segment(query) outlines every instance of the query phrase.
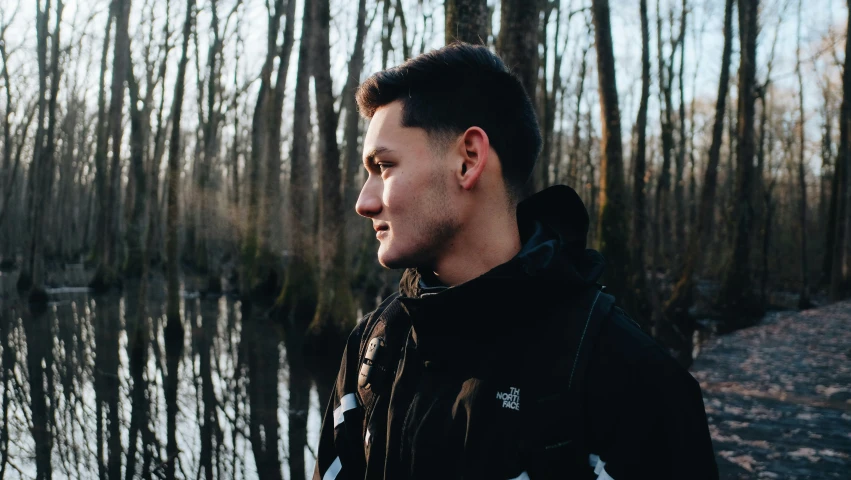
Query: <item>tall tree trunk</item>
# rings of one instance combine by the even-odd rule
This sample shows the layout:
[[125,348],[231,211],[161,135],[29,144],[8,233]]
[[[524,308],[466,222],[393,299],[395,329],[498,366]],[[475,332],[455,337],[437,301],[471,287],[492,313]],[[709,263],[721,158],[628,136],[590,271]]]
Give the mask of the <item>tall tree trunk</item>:
[[796,70],[799,90],[799,112],[800,118],[798,127],[799,131],[799,143],[797,168],[798,180],[800,188],[799,207],[800,236],[801,274],[801,288],[798,305],[799,309],[811,308],[807,247],[807,237],[808,233],[807,222],[807,190],[805,170],[805,151],[806,147],[803,73],[801,67],[801,41],[802,1],[798,0],[797,29]]
[[319,132],[319,216],[319,289],[317,309],[310,328],[310,349],[314,355],[310,364],[314,369],[317,383],[324,385],[333,383],[339,365],[324,353],[330,351],[342,351],[349,333],[354,326],[355,310],[351,293],[349,272],[343,228],[345,224],[343,199],[341,195],[342,173],[339,164],[340,154],[336,139],[337,119],[335,112],[331,73],[329,33],[330,27],[330,0],[316,0],[315,36],[315,64],[313,69]]
[[646,133],[650,84],[649,27],[647,8],[647,0],[640,0],[639,8],[640,12],[642,39],[642,79],[641,96],[635,125],[636,137],[635,150],[632,156],[633,160],[633,200],[631,250],[632,269],[631,285],[636,301],[635,308],[630,311],[646,329],[649,323],[648,310],[646,284],[646,274],[644,261],[645,226],[647,221],[645,184],[646,166]]
[[396,18],[399,20],[400,26],[400,31],[402,43],[403,55],[404,60],[411,58],[411,45],[408,40],[408,33],[406,19],[403,7],[402,0],[397,0],[394,9]]
[[628,274],[630,263],[628,246],[627,203],[623,167],[620,112],[619,110],[608,0],[592,0],[591,8],[595,31],[602,124],[598,235],[598,242],[601,252],[607,259],[610,265],[606,275],[606,280],[613,294],[621,299],[626,305],[631,305],[631,293],[627,290]]
[[382,70],[386,70],[388,68],[389,54],[392,49],[391,39],[396,20],[390,16],[390,9],[392,0],[383,0],[382,19],[382,33],[381,37],[382,51]]
[[108,192],[108,202],[107,207],[109,211],[107,218],[103,261],[99,267],[102,277],[101,286],[107,288],[117,281],[116,274],[118,267],[122,263],[118,255],[117,235],[119,228],[119,215],[121,200],[121,151],[123,131],[123,114],[125,83],[130,66],[129,61],[129,17],[131,6],[131,0],[115,0],[114,11],[116,25],[115,42],[113,52],[111,98],[109,110],[109,127],[111,131],[111,137],[112,157],[109,169]]
[[[284,284],[278,299],[278,311],[282,318],[284,340],[290,372],[289,381],[289,426],[288,437],[290,453],[289,465],[291,479],[304,478],[305,467],[304,450],[306,443],[307,421],[306,413],[309,408],[310,378],[305,353],[307,329],[316,313],[317,299],[316,259],[310,217],[310,199],[315,194],[311,186],[309,133],[310,129],[310,80],[313,69],[321,66],[322,57],[328,53],[317,52],[317,22],[314,16],[325,7],[316,4],[314,0],[305,0],[295,90],[292,139],[291,143],[288,223],[290,227],[289,242],[291,255]],[[318,104],[322,78],[321,74],[316,77],[317,86],[316,91]],[[328,113],[322,111],[320,119],[320,132],[324,132],[321,122],[329,120],[324,116]],[[338,193],[341,186],[339,176],[336,184]],[[334,129],[336,129],[336,116],[334,116]]]
[[[239,159],[242,152],[241,145],[242,139],[239,106],[239,98],[241,95],[237,93],[233,95],[230,109],[233,115],[233,119],[234,133],[230,155],[231,194],[231,207],[233,211],[238,211],[240,203],[240,177]],[[233,85],[234,91],[238,93],[239,87],[239,51],[235,49]],[[239,45],[239,40],[235,43]],[[238,234],[237,239],[241,239]]]
[[165,92],[166,84],[165,79],[168,56],[168,24],[165,25],[164,32],[166,46],[158,75],[161,80],[160,100],[157,112],[157,129],[154,135],[153,144],[153,153],[150,161],[149,176],[150,184],[149,195],[147,200],[150,219],[148,225],[145,251],[150,262],[160,263],[162,258],[160,249],[162,244],[162,228],[161,223],[162,211],[160,204],[160,178],[159,174],[165,150],[165,137],[170,119],[170,115],[163,117],[165,106]]
[[722,52],[721,68],[709,154],[701,194],[697,225],[690,233],[684,265],[679,279],[670,297],[664,307],[664,322],[666,330],[661,337],[664,343],[678,350],[678,359],[683,363],[691,363],[691,338],[694,325],[688,314],[688,310],[694,301],[695,276],[699,268],[711,223],[713,219],[717,186],[717,171],[720,159],[720,151],[723,138],[724,120],[729,82],[730,61],[732,49],[732,34],[733,0],[726,0],[725,5],[724,30],[724,44]]
[[568,168],[567,183],[575,188],[579,188],[580,182],[579,172],[584,153],[581,147],[581,110],[587,71],[587,55],[590,45],[583,48],[581,61],[578,74],[578,82],[575,107],[574,110],[574,125],[570,161]]
[[449,44],[455,41],[477,44],[487,44],[488,34],[488,23],[489,19],[487,1],[483,0],[446,0],[444,4],[445,12],[445,43]]
[[[276,0],[274,10],[269,12],[266,60],[261,75],[261,84],[253,119],[251,165],[249,172],[249,194],[248,217],[249,225],[244,248],[244,260],[246,276],[243,280],[243,291],[251,291],[261,296],[272,298],[280,287],[283,274],[276,266],[280,264],[280,255],[276,253],[282,246],[278,240],[281,235],[280,224],[281,187],[280,183],[281,155],[280,150],[283,101],[290,56],[294,41],[294,0]],[[283,46],[278,47],[277,41],[281,20],[286,10]],[[275,86],[271,83],[275,57],[280,58]],[[263,181],[261,186],[260,173],[264,166]]]
[[367,11],[366,0],[359,0],[358,7],[357,24],[355,30],[355,41],[352,55],[349,61],[347,76],[341,99],[341,107],[344,112],[344,125],[343,129],[344,141],[343,159],[344,173],[343,182],[344,202],[348,205],[354,205],[359,188],[356,184],[356,178],[362,164],[360,156],[359,138],[360,134],[359,123],[360,118],[356,103],[355,95],[359,84],[364,65],[364,46],[367,30],[366,15]]
[[[95,189],[97,200],[97,212],[95,244],[92,254],[96,256],[97,264],[105,266],[105,252],[107,235],[109,208],[108,188],[107,187],[109,175],[107,161],[107,152],[109,139],[108,134],[108,118],[106,112],[106,75],[109,43],[115,8],[115,0],[113,0],[110,5],[102,51],[99,81],[98,106],[96,129],[96,143],[94,159],[95,169]],[[91,286],[100,286],[101,277],[107,273],[103,271],[95,275]]]
[[[539,116],[542,122],[542,149],[533,173],[533,180],[536,184],[536,191],[550,186],[550,166],[557,170],[559,159],[553,157],[554,135],[558,93],[561,88],[561,66],[566,43],[569,38],[569,32],[564,37],[564,44],[560,45],[561,36],[561,0],[555,0],[547,6],[540,41],[544,47],[544,54],[542,60],[542,76],[540,84],[542,90],[539,95]],[[553,51],[553,67],[551,84],[548,84],[547,75],[548,54],[547,41],[547,25],[552,10],[556,10],[555,29]],[[570,22],[568,18],[568,27]]]
[[822,269],[818,287],[829,285],[833,266],[833,254],[832,243],[835,235],[836,197],[833,187],[836,177],[836,165],[833,154],[833,114],[832,107],[831,82],[827,80],[823,91],[824,105],[824,126],[822,136],[822,169],[820,195],[820,219],[822,224],[826,225],[825,232]]
[[[141,99],[138,82],[132,71],[132,61],[128,61],[127,75],[130,106],[131,129],[130,136],[130,155],[131,173],[134,184],[131,215],[125,237],[125,242],[127,246],[127,255],[122,269],[125,276],[132,278],[139,278],[143,270],[142,264],[144,244],[147,198],[147,173],[145,169],[145,157],[149,134],[149,126],[148,117],[150,112],[146,99]],[[128,42],[127,59],[131,59]],[[153,89],[152,85],[148,82],[147,89]],[[128,197],[128,203],[132,200]]]
[[[9,243],[11,237],[8,229],[3,228],[5,219],[9,209],[9,203],[17,175],[18,163],[12,166],[12,132],[11,115],[13,109],[9,106],[13,105],[12,101],[11,86],[5,35],[6,27],[5,25],[0,33],[0,59],[3,63],[2,77],[4,82],[6,106],[3,116],[3,141],[2,164],[0,187],[3,187],[3,194],[0,194],[0,205],[2,209],[0,213],[0,258],[5,259],[11,249]],[[5,463],[0,466],[0,471],[5,467]],[[0,474],[0,480],[2,480],[2,474]]]
[[[27,240],[24,261],[16,287],[32,302],[47,302],[47,297],[43,288],[44,279],[43,250],[44,244],[43,231],[45,207],[50,197],[50,189],[52,185],[54,153],[55,148],[54,137],[56,118],[57,97],[59,88],[59,51],[61,18],[64,7],[62,0],[58,0],[56,7],[56,16],[54,32],[49,34],[49,20],[51,1],[47,0],[42,10],[41,2],[37,2],[36,17],[38,72],[38,111],[37,128],[33,150],[33,160],[30,166],[27,189]],[[50,61],[48,65],[48,38],[52,39]],[[51,83],[48,88],[48,77]]]
[[[258,262],[262,263],[270,259],[279,259],[280,255],[272,252],[280,251],[284,243],[279,240],[283,235],[283,229],[279,228],[283,221],[281,183],[281,156],[283,110],[286,82],[288,75],[291,55],[294,44],[295,14],[295,0],[288,0],[286,4],[285,21],[282,45],[276,49],[279,59],[279,63],[274,87],[271,91],[269,127],[266,133],[267,167],[265,181],[266,200],[263,204],[266,209],[264,215],[264,222],[260,228],[264,230],[261,240]],[[283,282],[283,272],[277,271],[274,284],[270,284],[269,296],[274,297],[278,292]]]
[[[539,57],[538,51],[539,37],[539,18],[541,7],[541,2],[533,0],[503,0],[501,4],[501,15],[499,35],[497,41],[497,51],[505,63],[520,79],[530,99],[535,102],[538,79]],[[534,179],[530,177],[530,182],[525,189],[525,195],[533,193],[535,188]]]
[[[278,301],[289,320],[285,324],[285,336],[297,332],[303,335],[315,312],[316,292],[314,272],[314,256],[312,232],[309,214],[309,200],[312,195],[309,134],[310,130],[310,83],[313,54],[313,41],[312,0],[305,1],[294,98],[293,125],[290,158],[290,171],[288,192],[290,205],[288,212],[289,240],[291,259]],[[298,314],[293,313],[293,309],[298,310]]]
[[193,261],[200,272],[207,274],[208,281],[206,288],[209,292],[218,292],[222,289],[218,280],[218,272],[209,250],[209,242],[212,230],[211,220],[214,213],[213,206],[216,190],[212,185],[212,171],[219,149],[219,126],[222,108],[216,102],[220,95],[220,58],[222,51],[222,41],[219,29],[218,0],[211,0],[210,5],[211,21],[209,30],[212,35],[207,54],[206,119],[203,118],[203,110],[200,111],[203,148],[199,169],[197,191],[198,200],[197,204],[196,241]]
[[[65,3],[61,0],[57,0],[54,30],[51,37],[50,83],[47,124],[43,154],[43,165],[41,185],[39,189],[43,196],[38,206],[37,213],[39,219],[36,223],[37,229],[35,230],[38,246],[33,250],[41,255],[50,232],[45,232],[44,226],[47,209],[54,210],[51,204],[55,165],[56,135],[58,96],[61,71],[59,66],[60,48],[60,27]],[[43,261],[37,262],[43,266]]]
[[737,159],[735,205],[733,219],[733,240],[732,247],[718,296],[718,304],[727,315],[727,327],[736,328],[750,324],[761,315],[762,309],[754,295],[750,264],[750,231],[753,214],[753,201],[752,188],[753,184],[755,80],[756,60],[758,0],[739,3],[739,29],[741,45],[738,98]]
[[[674,251],[669,206],[671,179],[671,161],[674,154],[672,89],[673,83],[673,65],[679,41],[671,40],[671,54],[669,59],[665,60],[662,30],[662,12],[659,0],[657,0],[657,51],[659,84],[662,155],[662,164],[657,183],[654,200],[654,212],[655,226],[651,245],[654,270],[664,267],[667,271],[673,265],[670,261],[663,263],[662,256],[668,256]],[[657,282],[654,275],[653,297],[654,305],[659,303],[659,295]]]
[[[675,162],[674,195],[675,226],[674,230],[675,246],[674,255],[675,261],[673,265],[678,269],[681,267],[686,238],[685,228],[687,223],[685,210],[686,206],[684,184],[684,178],[686,151],[686,119],[684,91],[685,45],[688,6],[686,0],[682,0],[682,9],[678,42],[680,58],[680,63],[678,71],[679,101],[678,113],[679,127],[679,134]],[[674,59],[672,55],[671,62],[672,67]],[[671,78],[669,76],[669,83],[673,83]]]
[[[348,73],[342,95],[341,107],[344,112],[343,121],[343,196],[344,205],[355,205],[362,180],[363,170],[360,151],[360,117],[356,103],[356,93],[364,67],[364,55],[366,35],[368,28],[366,15],[367,7],[365,0],[359,0],[357,21],[354,46],[348,66]],[[358,279],[354,282],[365,291],[369,283],[362,274],[366,272],[373,273],[372,269],[364,268],[374,253],[362,247],[367,231],[364,224],[358,221],[357,216],[345,215],[346,246],[352,249],[350,256],[355,258],[354,276]]]
[[[847,262],[846,253],[846,229],[849,193],[848,170],[851,165],[851,124],[851,79],[849,73],[851,66],[851,42],[846,42],[845,63],[843,70],[843,95],[840,110],[840,139],[834,175],[833,195],[836,203],[835,214],[830,220],[833,224],[835,233],[831,247],[833,261],[831,271],[829,293],[831,300],[838,301],[846,296],[846,266]],[[851,30],[851,2],[850,0],[847,26]]]
[[181,119],[185,85],[185,77],[188,61],[188,46],[194,18],[195,0],[187,0],[183,28],[182,49],[175,82],[171,115],[172,127],[168,156],[168,200],[166,233],[167,283],[166,327],[164,333],[167,369],[167,379],[164,387],[167,415],[166,480],[174,480],[178,452],[176,435],[177,395],[179,366],[184,344],[184,330],[180,313],[179,254],[178,238],[180,165],[181,145]]

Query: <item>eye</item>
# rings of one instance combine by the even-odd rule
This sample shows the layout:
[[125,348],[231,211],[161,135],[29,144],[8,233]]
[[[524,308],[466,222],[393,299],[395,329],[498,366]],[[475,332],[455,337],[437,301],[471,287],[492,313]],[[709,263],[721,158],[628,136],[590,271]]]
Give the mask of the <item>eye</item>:
[[377,162],[376,165],[379,171],[383,172],[388,168],[390,167],[390,164],[383,162]]

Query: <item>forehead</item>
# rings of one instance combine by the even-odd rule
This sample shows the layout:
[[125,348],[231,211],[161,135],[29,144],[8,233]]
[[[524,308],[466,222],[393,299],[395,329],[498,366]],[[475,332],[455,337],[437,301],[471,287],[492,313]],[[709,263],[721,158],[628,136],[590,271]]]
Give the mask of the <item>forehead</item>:
[[399,150],[412,148],[420,145],[428,139],[427,133],[422,128],[410,128],[402,126],[402,104],[399,100],[377,109],[371,119],[364,139],[363,150],[364,154],[379,149]]

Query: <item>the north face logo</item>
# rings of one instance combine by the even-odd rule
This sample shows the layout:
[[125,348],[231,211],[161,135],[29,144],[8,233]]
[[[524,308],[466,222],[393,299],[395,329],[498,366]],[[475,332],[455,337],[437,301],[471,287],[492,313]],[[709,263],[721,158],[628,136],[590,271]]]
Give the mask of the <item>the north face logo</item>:
[[510,392],[497,392],[496,396],[498,400],[502,400],[502,408],[508,408],[514,410],[519,411],[520,401],[520,388],[510,387]]

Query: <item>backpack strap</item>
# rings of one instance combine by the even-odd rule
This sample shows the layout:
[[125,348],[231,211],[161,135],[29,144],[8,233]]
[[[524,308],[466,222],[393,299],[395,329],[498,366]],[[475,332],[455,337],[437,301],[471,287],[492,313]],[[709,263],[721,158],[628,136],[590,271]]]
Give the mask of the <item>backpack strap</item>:
[[590,470],[588,460],[589,452],[585,444],[585,421],[584,389],[587,370],[596,338],[605,321],[610,317],[615,301],[614,297],[605,293],[599,287],[582,290],[568,302],[562,316],[566,321],[560,324],[561,332],[558,336],[561,347],[551,372],[542,378],[544,385],[538,389],[537,402],[531,426],[533,438],[528,470],[532,478],[563,478],[567,475]]
[[410,324],[402,324],[390,320],[399,317],[398,313],[401,308],[400,302],[396,301],[400,295],[397,291],[385,298],[369,318],[360,342],[358,372],[358,391],[362,404],[366,410],[370,409],[374,402],[375,397],[388,382],[392,382],[395,367],[398,362],[400,354],[406,343],[406,338],[410,329]]

